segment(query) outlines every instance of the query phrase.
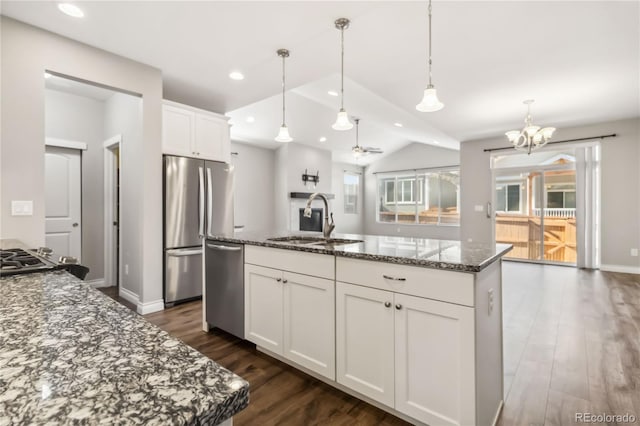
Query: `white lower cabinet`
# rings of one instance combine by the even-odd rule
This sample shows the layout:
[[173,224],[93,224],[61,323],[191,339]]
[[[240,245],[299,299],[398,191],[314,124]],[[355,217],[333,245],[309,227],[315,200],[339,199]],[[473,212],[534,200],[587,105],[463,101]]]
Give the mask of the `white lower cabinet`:
[[334,281],[245,263],[245,338],[260,346],[330,379],[335,380],[335,342]]
[[394,405],[394,330],[393,293],[386,291],[338,282],[336,286],[336,336],[337,382],[346,386],[372,399],[391,407]]
[[433,425],[470,425],[475,423],[474,345],[474,312],[473,308],[344,283],[336,282],[336,335],[337,381],[358,392],[422,422]]

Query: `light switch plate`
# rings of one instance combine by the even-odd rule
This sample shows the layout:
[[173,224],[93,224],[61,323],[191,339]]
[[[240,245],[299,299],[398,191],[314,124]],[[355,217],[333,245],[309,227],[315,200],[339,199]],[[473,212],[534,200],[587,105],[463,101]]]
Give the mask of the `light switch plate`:
[[12,200],[11,205],[11,212],[12,216],[33,216],[33,201],[29,200],[28,201],[24,201]]

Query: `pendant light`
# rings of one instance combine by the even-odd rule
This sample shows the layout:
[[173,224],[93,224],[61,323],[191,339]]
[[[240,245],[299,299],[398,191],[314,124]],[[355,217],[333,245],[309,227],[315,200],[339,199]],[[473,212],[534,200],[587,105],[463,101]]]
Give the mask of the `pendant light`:
[[423,99],[416,107],[417,110],[421,112],[434,112],[440,110],[444,107],[444,104],[438,99],[435,87],[432,83],[432,61],[431,52],[432,30],[432,9],[431,0],[429,0],[428,7],[428,19],[429,23],[428,34],[428,84],[424,92]]
[[332,126],[333,129],[341,131],[353,129],[353,125],[350,121],[347,113],[344,108],[344,30],[348,28],[350,21],[346,18],[340,18],[335,21],[335,27],[341,31],[341,107],[338,113],[336,122]]
[[285,58],[289,57],[289,52],[286,48],[277,50],[277,55],[282,58],[282,123],[275,141],[285,143],[290,142],[293,140],[289,134],[288,128],[285,123]]

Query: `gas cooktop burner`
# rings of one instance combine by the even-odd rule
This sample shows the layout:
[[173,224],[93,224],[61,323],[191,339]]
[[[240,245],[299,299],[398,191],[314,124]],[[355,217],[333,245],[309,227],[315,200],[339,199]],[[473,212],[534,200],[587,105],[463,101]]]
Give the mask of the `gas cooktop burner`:
[[43,259],[31,252],[17,248],[0,250],[0,275],[9,275],[18,273],[31,272],[52,269],[56,267],[55,263]]

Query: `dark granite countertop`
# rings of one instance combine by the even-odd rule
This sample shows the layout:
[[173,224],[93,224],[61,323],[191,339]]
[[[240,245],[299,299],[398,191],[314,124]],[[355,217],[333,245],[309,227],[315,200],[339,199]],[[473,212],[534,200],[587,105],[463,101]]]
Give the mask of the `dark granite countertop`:
[[366,235],[356,234],[333,234],[332,238],[359,240],[362,242],[342,245],[316,245],[312,244],[298,245],[289,244],[285,242],[272,241],[268,239],[292,235],[322,237],[321,233],[308,233],[303,232],[289,233],[284,232],[264,233],[237,232],[232,236],[217,236],[211,239],[223,241],[333,255],[358,259],[377,261],[464,272],[478,272],[497,260],[513,248],[511,244],[492,244],[407,237]]
[[250,386],[244,380],[150,323],[140,316],[67,273],[59,271],[11,276],[0,279],[0,425],[117,424],[172,425],[214,425],[226,420],[247,406]]

